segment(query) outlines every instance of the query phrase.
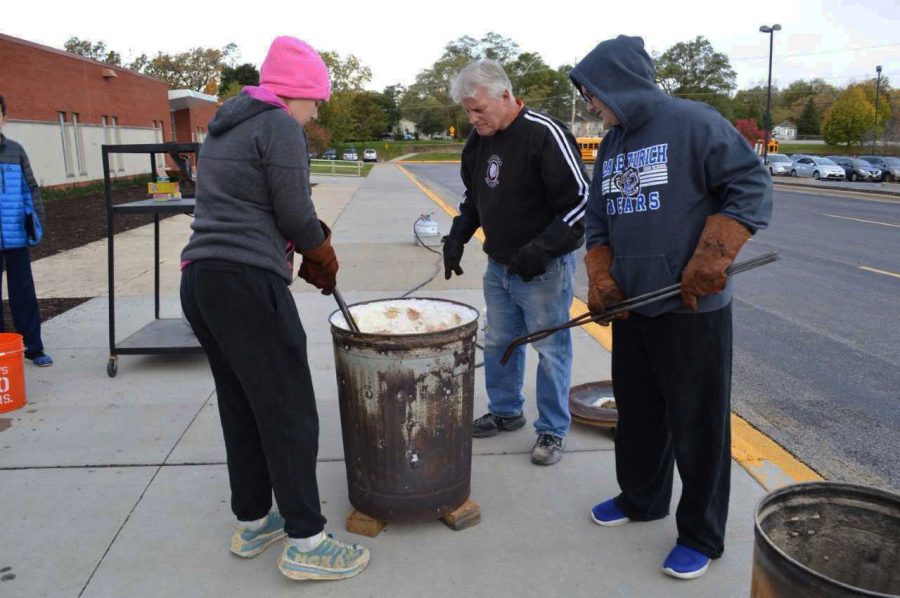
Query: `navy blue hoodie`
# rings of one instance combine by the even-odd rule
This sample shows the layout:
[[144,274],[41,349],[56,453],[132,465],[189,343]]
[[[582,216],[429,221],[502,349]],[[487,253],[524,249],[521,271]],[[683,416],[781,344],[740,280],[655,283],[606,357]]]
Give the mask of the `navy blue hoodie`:
[[[583,86],[610,108],[620,122],[604,136],[596,160],[585,219],[587,248],[608,244],[613,250],[612,276],[626,297],[637,296],[678,282],[697,245],[707,217],[719,213],[741,222],[753,233],[767,226],[772,212],[772,180],[745,139],[716,110],[706,104],[670,97],[660,90],[654,80],[654,68],[640,37],[621,36],[598,44],[569,74],[576,86]],[[699,312],[719,310],[731,301],[731,278],[723,292],[699,298]],[[683,309],[680,295],[635,311],[650,316]]]

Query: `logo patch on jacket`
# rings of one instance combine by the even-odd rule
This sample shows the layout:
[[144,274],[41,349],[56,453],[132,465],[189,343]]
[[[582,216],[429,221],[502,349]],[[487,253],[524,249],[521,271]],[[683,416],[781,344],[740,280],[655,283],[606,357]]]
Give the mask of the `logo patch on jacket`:
[[602,166],[602,183],[601,191],[606,201],[606,211],[608,215],[641,213],[660,209],[662,202],[661,191],[651,190],[654,186],[664,188],[668,183],[668,144],[656,144],[625,154],[621,153],[605,161]]
[[485,183],[492,188],[496,187],[499,183],[500,170],[503,163],[502,159],[498,155],[494,154],[488,159],[487,174],[485,178]]

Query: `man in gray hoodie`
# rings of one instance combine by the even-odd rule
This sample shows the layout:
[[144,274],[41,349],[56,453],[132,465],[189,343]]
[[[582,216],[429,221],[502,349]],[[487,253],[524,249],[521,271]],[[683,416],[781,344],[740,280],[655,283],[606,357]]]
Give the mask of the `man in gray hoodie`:
[[711,559],[722,556],[730,486],[730,409],[732,350],[732,284],[725,272],[748,237],[769,224],[772,207],[771,178],[741,135],[709,105],[667,96],[655,84],[653,65],[641,38],[621,36],[598,44],[571,72],[571,78],[593,111],[610,127],[598,152],[586,214],[586,267],[589,278],[589,307],[598,313],[626,297],[637,296],[680,281],[683,295],[641,308],[613,322],[612,376],[619,415],[615,440],[617,477],[622,493],[593,507],[591,517],[599,525],[610,526],[665,517],[669,511],[675,462],[684,486],[676,513],[678,539],[663,566],[664,573],[685,580],[704,574]]

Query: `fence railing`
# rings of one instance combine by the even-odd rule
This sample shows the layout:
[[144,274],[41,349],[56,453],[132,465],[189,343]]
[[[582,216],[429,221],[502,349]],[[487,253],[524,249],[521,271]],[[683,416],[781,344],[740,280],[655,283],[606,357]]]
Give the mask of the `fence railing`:
[[363,161],[357,161],[314,159],[310,161],[310,170],[311,174],[325,174],[337,176],[361,176],[363,169]]

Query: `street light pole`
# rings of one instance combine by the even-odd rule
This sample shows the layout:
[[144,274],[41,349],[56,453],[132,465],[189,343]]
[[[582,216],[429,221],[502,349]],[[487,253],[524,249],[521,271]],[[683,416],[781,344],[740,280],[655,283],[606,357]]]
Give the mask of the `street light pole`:
[[875,113],[873,129],[873,136],[871,152],[874,156],[877,136],[877,127],[878,113],[880,89],[880,80],[882,69],[881,65],[876,65],[877,79],[876,88],[875,109]]
[[782,29],[779,23],[772,26],[760,26],[759,31],[764,33],[768,33],[770,37],[769,58],[768,74],[767,97],[765,126],[764,147],[764,163],[768,164],[767,158],[768,154],[769,140],[771,133],[771,88],[772,72],[773,50],[774,32]]

